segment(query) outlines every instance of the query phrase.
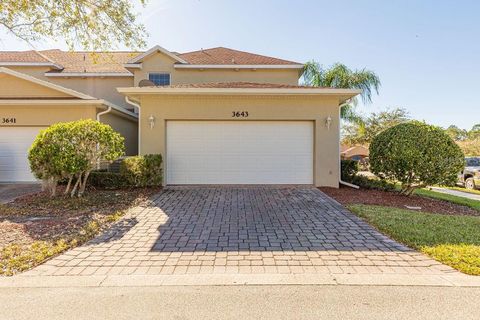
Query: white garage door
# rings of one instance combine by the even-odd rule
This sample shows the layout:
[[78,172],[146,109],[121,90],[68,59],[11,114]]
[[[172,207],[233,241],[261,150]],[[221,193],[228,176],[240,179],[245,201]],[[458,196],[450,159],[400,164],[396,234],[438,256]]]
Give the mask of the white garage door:
[[0,182],[30,182],[36,180],[30,170],[27,156],[28,150],[37,135],[42,128],[36,127],[0,127]]
[[313,184],[313,122],[307,121],[167,121],[167,163],[166,184]]

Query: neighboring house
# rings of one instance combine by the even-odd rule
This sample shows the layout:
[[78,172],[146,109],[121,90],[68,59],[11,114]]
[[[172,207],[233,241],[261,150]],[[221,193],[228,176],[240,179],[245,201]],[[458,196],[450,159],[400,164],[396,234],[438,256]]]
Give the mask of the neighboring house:
[[341,148],[341,152],[340,154],[342,159],[349,160],[361,161],[369,156],[369,150],[367,147],[359,145],[355,146],[348,146],[342,145]]
[[28,181],[34,179],[29,172],[26,156],[27,149],[40,129],[56,122],[88,118],[93,118],[109,124],[126,137],[128,154],[160,153],[164,156],[165,184],[313,184],[319,186],[339,186],[339,105],[360,92],[356,90],[302,87],[297,85],[304,66],[300,63],[224,48],[215,48],[180,54],[157,46],[145,52],[109,52],[105,53],[67,52],[55,50],[0,53],[0,86],[0,175],[0,181]]

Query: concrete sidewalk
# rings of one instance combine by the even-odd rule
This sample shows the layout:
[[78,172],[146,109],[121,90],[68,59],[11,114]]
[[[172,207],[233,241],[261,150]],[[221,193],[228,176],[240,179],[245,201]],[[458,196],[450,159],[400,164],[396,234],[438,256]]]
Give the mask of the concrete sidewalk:
[[431,190],[434,191],[441,193],[448,194],[454,196],[456,196],[469,199],[472,200],[480,201],[480,195],[473,194],[471,193],[448,189],[436,187],[430,187]]
[[480,287],[480,277],[470,276],[458,273],[442,275],[437,274],[427,275],[397,274],[196,274],[174,275],[115,275],[93,276],[30,276],[22,275],[0,278],[0,288],[32,288],[79,287],[141,287],[164,286],[225,286],[248,285],[328,285],[332,286],[351,285],[374,286],[425,286],[448,287]]

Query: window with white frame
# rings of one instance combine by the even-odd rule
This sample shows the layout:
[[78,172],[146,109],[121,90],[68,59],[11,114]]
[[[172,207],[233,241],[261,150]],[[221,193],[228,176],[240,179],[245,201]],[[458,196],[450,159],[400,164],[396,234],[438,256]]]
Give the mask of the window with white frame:
[[163,86],[170,85],[170,74],[168,73],[149,73],[149,80],[153,82],[155,85],[159,86]]

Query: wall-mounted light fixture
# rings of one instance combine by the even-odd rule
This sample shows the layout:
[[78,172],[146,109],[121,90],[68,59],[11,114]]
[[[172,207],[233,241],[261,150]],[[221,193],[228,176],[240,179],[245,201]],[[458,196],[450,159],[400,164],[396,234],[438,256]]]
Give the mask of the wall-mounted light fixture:
[[155,124],[155,117],[153,115],[149,115],[151,116],[148,118],[150,124],[150,128],[153,129]]
[[328,130],[330,130],[331,125],[332,123],[332,119],[330,115],[325,119],[325,124]]

